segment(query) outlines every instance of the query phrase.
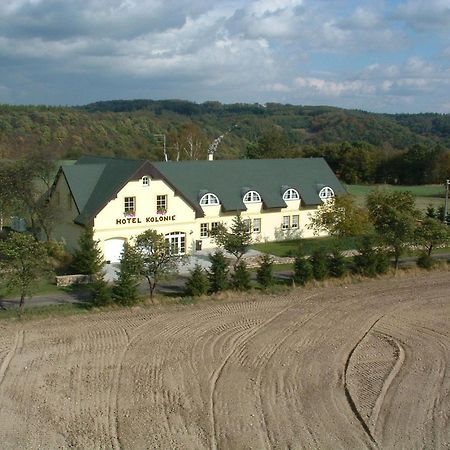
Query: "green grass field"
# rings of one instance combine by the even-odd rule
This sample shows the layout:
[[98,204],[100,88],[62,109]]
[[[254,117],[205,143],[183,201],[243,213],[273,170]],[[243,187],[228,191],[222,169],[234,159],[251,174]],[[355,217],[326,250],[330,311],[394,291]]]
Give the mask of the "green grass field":
[[384,189],[388,191],[411,191],[416,198],[416,207],[421,210],[426,210],[427,206],[431,204],[435,208],[444,204],[445,189],[443,185],[422,185],[414,186],[380,185],[345,185],[346,188],[350,194],[355,196],[358,204],[363,205],[365,204],[365,199],[370,192],[376,189]]
[[319,246],[325,246],[329,247],[334,244],[338,244],[342,250],[348,250],[356,248],[356,238],[350,238],[321,237],[323,238],[318,238],[294,240],[289,240],[274,242],[270,242],[254,244],[250,247],[256,250],[276,256],[281,257],[294,256],[301,244],[304,254],[310,254]]

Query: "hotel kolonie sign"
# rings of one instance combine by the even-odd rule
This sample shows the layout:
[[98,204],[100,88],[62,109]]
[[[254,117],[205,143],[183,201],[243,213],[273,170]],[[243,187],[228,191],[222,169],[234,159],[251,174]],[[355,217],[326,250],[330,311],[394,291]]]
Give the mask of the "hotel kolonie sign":
[[129,217],[116,219],[116,225],[134,224],[151,223],[157,223],[171,221],[175,221],[176,215],[163,215],[165,216],[159,215],[161,216],[154,216],[143,218],[142,219],[137,217]]

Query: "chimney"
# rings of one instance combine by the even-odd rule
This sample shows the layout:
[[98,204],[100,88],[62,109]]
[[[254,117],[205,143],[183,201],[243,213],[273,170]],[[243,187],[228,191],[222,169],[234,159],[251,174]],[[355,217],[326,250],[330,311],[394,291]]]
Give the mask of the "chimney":
[[214,153],[208,153],[208,161],[213,161],[214,159]]

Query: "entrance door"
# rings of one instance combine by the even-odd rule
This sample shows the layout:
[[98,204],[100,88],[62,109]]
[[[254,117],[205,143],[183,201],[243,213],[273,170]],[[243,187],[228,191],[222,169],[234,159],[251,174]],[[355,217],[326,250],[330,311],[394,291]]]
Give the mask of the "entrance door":
[[114,239],[109,239],[104,242],[104,255],[105,261],[109,261],[111,263],[116,263],[120,262],[121,253],[122,253],[125,240],[124,238],[112,238]]
[[185,253],[186,248],[185,243],[185,233],[178,232],[174,232],[165,235],[165,240],[169,243],[171,251],[173,254],[184,255]]

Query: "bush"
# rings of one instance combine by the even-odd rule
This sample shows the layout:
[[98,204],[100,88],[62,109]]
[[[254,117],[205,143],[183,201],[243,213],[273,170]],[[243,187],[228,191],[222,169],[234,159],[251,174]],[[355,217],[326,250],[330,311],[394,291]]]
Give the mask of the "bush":
[[313,278],[313,273],[311,264],[309,260],[304,257],[301,253],[298,253],[295,258],[294,265],[294,281],[300,285],[304,285]]
[[354,256],[353,261],[353,271],[364,276],[373,277],[381,273],[385,273],[389,270],[390,262],[388,254],[382,250],[376,248],[376,239],[372,236],[364,236],[362,239],[358,249],[359,254]]
[[100,272],[104,264],[99,247],[98,241],[94,241],[92,228],[86,228],[84,232],[80,236],[78,240],[78,249],[74,252],[71,270],[77,274],[95,275]]
[[269,254],[264,254],[260,260],[260,264],[257,270],[257,274],[256,275],[258,283],[265,289],[266,289],[274,284],[273,273],[272,274],[273,265],[273,261]]
[[211,265],[208,275],[210,284],[210,292],[219,292],[228,289],[228,281],[227,277],[228,273],[228,265],[226,260],[222,251],[218,250],[214,254],[210,254],[209,258]]
[[425,269],[430,269],[434,266],[435,262],[435,261],[432,257],[425,253],[419,256],[417,260],[417,266],[418,266]]
[[204,269],[202,269],[200,265],[197,264],[194,269],[191,273],[185,287],[186,291],[186,295],[194,297],[203,295],[207,294],[210,286],[209,280],[207,274]]
[[112,292],[112,297],[114,301],[122,305],[130,306],[135,304],[139,301],[138,290],[138,284],[135,276],[128,273],[124,273],[120,272],[118,277],[113,287]]
[[327,253],[325,247],[320,247],[315,249],[311,256],[310,260],[312,268],[313,276],[316,280],[320,281],[325,279],[328,275],[328,268]]
[[390,259],[389,254],[381,249],[377,249],[376,252],[376,272],[379,274],[383,274],[387,273],[390,267]]
[[118,303],[124,305],[131,305],[135,304],[139,301],[138,290],[138,285],[140,262],[139,256],[131,246],[126,242],[125,242],[121,257],[120,266],[120,271],[112,292],[113,299]]
[[236,267],[234,271],[231,276],[231,284],[234,290],[245,291],[250,289],[250,274],[244,261],[241,261]]
[[106,306],[111,304],[112,302],[111,290],[105,280],[100,276],[96,277],[91,285],[91,289],[93,298],[93,303],[97,306]]
[[340,248],[335,245],[332,249],[331,254],[328,255],[328,271],[330,276],[336,278],[340,278],[346,275],[348,271],[345,258]]

